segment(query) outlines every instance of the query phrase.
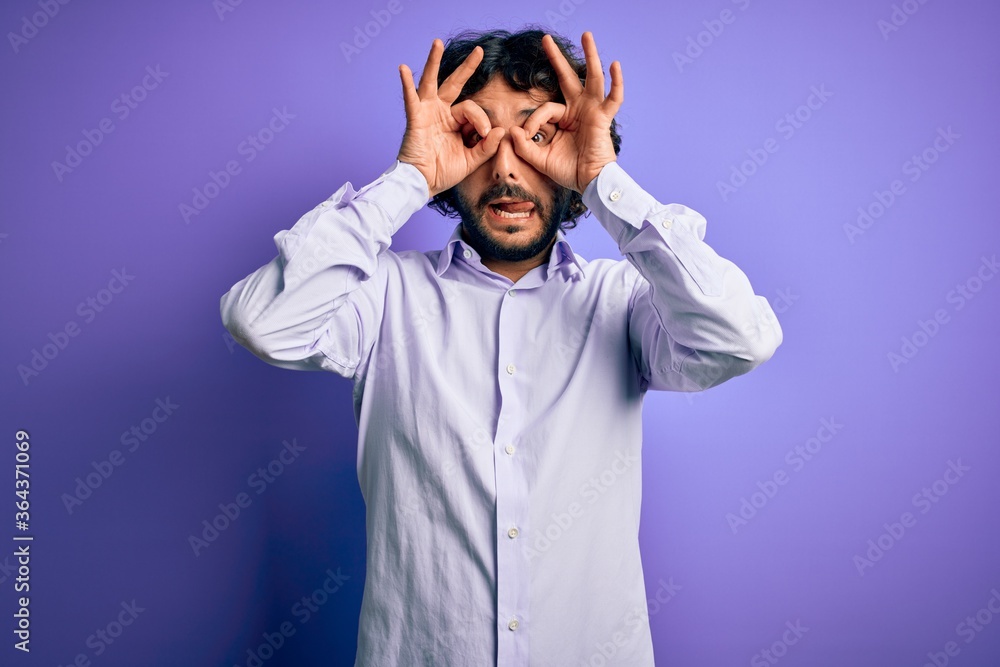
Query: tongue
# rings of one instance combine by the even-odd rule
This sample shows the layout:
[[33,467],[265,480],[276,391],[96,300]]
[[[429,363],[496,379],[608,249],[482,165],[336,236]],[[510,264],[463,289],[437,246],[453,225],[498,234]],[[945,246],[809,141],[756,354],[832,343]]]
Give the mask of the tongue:
[[533,203],[528,201],[523,202],[512,202],[496,204],[497,208],[507,212],[522,212],[527,211],[533,208]]

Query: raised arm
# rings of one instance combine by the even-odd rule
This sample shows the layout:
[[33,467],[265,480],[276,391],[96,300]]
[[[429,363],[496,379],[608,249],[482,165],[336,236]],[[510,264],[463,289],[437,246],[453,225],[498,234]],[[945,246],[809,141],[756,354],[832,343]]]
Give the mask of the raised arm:
[[[746,372],[768,359],[782,340],[781,328],[767,300],[755,294],[746,276],[734,263],[721,257],[704,242],[705,219],[695,211],[679,204],[662,205],[637,185],[618,165],[610,134],[611,121],[624,101],[624,85],[620,62],[612,62],[610,92],[605,96],[605,81],[593,34],[585,32],[581,39],[586,59],[586,76],[583,84],[550,36],[543,37],[543,46],[557,74],[566,104],[550,102],[538,107],[520,131],[512,129],[516,151],[528,162],[560,184],[580,192],[585,203],[617,243],[624,256],[639,271],[629,301],[629,325],[631,348],[647,388],[692,391],[704,389]],[[557,125],[556,135],[546,145],[536,145],[528,140],[544,122]]]
[[[407,65],[399,66],[407,123],[397,159],[379,178],[356,192],[348,181],[333,196],[301,217],[293,227],[274,236],[279,255],[233,286],[220,302],[222,321],[235,339],[263,360],[280,367],[301,370],[328,370],[347,377],[355,376],[370,352],[384,311],[384,290],[389,263],[385,259],[394,233],[435,194],[457,184],[495,152],[504,130],[491,128],[485,113],[471,101],[451,105],[483,58],[479,46],[438,88],[437,77],[444,44],[435,38],[417,90]],[[459,129],[470,122],[487,140],[466,148]]]
[[746,274],[733,262],[720,256],[704,240],[706,220],[699,212],[679,204],[663,205],[642,189],[616,164],[608,164],[585,192],[582,199],[617,243],[621,253],[639,271],[629,301],[629,333],[633,355],[649,390],[701,391],[748,372],[771,357],[782,340],[782,329],[767,299],[755,294]]

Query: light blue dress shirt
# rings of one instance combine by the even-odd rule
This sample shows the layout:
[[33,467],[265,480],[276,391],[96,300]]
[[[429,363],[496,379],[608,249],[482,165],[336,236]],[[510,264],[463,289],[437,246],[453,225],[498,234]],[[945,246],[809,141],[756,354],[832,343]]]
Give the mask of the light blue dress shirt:
[[350,182],[275,238],[279,256],[236,284],[221,300],[222,319],[233,337],[265,361],[283,368],[330,371],[353,380],[354,410],[358,429],[357,474],[366,505],[367,565],[356,656],[357,667],[424,666],[654,665],[638,536],[641,494],[641,408],[646,390],[700,391],[747,372],[769,358],[783,338],[780,326],[766,299],[755,294],[744,272],[704,243],[705,217],[681,204],[663,205],[637,185],[615,161],[605,166],[583,193],[584,202],[616,242],[625,259],[586,260],[575,253],[560,230],[549,260],[513,282],[483,266],[479,254],[462,240],[458,224],[442,251],[391,251],[391,236],[429,200],[426,181],[414,166],[396,161],[376,180],[355,192]]

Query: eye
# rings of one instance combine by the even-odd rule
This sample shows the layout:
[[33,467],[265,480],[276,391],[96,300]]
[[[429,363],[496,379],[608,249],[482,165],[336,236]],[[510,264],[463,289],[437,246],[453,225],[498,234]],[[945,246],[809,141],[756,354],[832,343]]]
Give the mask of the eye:
[[545,123],[539,128],[531,139],[534,143],[542,145],[547,144],[552,141],[555,133],[558,127],[550,123]]
[[465,142],[467,147],[471,147],[474,146],[482,140],[482,138],[477,131],[473,130],[466,136],[466,140]]

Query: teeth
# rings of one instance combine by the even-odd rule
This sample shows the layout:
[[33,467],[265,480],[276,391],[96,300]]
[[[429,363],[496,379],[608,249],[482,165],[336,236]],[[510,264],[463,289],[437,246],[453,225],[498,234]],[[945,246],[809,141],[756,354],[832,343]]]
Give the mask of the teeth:
[[495,206],[491,206],[492,210],[500,217],[505,218],[525,218],[530,217],[532,211],[514,212],[508,212],[498,208]]

